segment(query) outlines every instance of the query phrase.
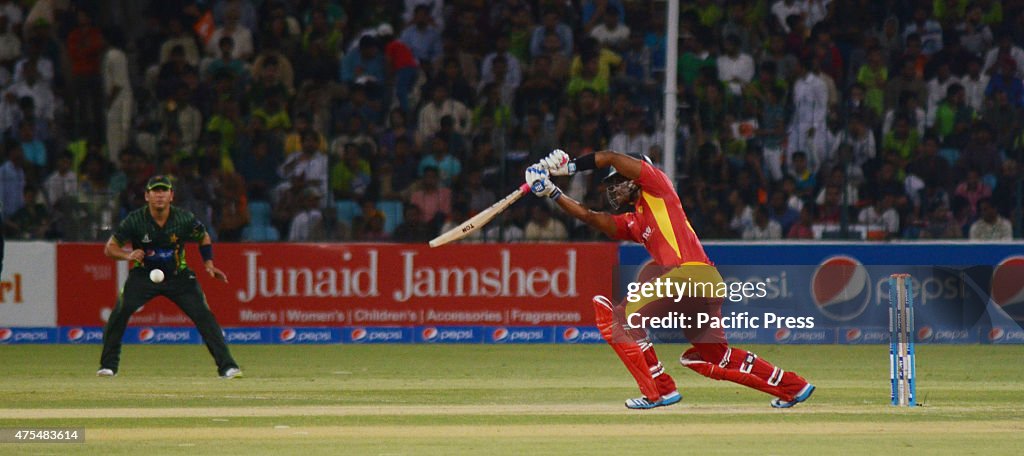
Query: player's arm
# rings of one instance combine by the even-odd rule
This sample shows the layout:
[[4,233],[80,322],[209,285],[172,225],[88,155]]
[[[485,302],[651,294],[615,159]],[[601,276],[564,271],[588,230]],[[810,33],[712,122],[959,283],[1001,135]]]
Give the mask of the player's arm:
[[108,240],[104,248],[104,254],[109,258],[122,261],[134,261],[141,262],[144,258],[145,254],[143,250],[137,249],[127,251],[123,249],[123,245],[115,236],[111,236]]
[[215,266],[213,262],[212,244],[212,240],[208,233],[204,232],[203,236],[199,243],[199,248],[201,256],[203,260],[205,269],[210,276],[216,279],[227,283],[228,281],[226,274]]
[[554,176],[571,175],[582,171],[605,168],[613,166],[619,174],[630,180],[634,180],[640,177],[642,166],[642,161],[624,154],[610,150],[605,150],[582,156],[576,159],[570,159],[569,155],[560,149],[556,149],[538,163]]
[[555,199],[557,205],[570,215],[601,231],[610,238],[615,238],[617,227],[615,222],[610,214],[591,210],[567,195],[563,194]]
[[617,230],[616,224],[612,216],[606,213],[593,211],[561,192],[561,190],[550,181],[548,171],[538,166],[532,166],[525,172],[525,180],[535,195],[552,199],[563,210],[570,215],[601,231],[613,239]]

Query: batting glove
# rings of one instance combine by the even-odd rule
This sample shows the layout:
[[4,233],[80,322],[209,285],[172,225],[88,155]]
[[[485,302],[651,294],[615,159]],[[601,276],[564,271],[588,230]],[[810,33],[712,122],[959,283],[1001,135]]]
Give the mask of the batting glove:
[[574,174],[576,170],[574,165],[571,161],[569,155],[561,149],[556,149],[544,158],[540,160],[539,164],[553,176],[566,176]]
[[540,167],[532,166],[525,171],[525,180],[534,194],[539,197],[548,197],[552,199],[557,199],[562,193],[560,189],[550,181],[548,171]]

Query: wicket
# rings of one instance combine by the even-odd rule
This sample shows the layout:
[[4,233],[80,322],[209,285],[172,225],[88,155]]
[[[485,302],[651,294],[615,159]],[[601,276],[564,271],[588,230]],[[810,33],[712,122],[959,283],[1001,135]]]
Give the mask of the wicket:
[[890,319],[890,361],[891,403],[895,406],[916,406],[915,367],[915,338],[912,282],[910,274],[892,274],[889,281]]

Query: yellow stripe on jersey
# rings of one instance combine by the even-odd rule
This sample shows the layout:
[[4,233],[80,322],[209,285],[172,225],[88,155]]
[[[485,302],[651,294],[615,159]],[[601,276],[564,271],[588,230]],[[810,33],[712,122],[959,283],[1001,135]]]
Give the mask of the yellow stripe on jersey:
[[646,202],[651,209],[659,229],[666,240],[673,249],[679,259],[681,257],[681,252],[676,238],[671,220],[667,211],[666,205],[663,199],[654,196],[646,192],[641,192],[641,196]]

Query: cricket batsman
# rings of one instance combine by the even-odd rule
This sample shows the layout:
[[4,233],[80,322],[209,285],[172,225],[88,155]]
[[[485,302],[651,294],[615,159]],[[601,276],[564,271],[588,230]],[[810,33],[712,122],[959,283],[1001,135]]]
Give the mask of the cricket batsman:
[[[185,257],[185,241],[197,241],[206,272],[211,276],[226,283],[228,277],[213,264],[212,242],[204,224],[190,212],[172,205],[174,193],[171,179],[163,174],[149,178],[144,195],[147,205],[128,214],[105,244],[105,255],[113,259],[129,261],[131,265],[128,276],[104,330],[102,352],[97,376],[110,377],[117,375],[119,366],[122,338],[130,317],[144,304],[157,296],[165,296],[175,303],[196,325],[217,366],[219,375],[223,378],[241,377],[242,373],[230,353],[221,328],[210,309],[194,272],[189,269]],[[126,243],[131,245],[132,251],[123,250]],[[163,272],[150,275],[155,270]]]
[[[627,240],[643,244],[657,264],[666,271],[662,276],[722,282],[722,278],[706,254],[683,209],[679,198],[669,178],[642,155],[627,155],[612,151],[602,151],[572,159],[563,151],[557,149],[525,171],[525,180],[535,195],[550,198],[567,213],[617,240]],[[722,328],[697,328],[693,326],[682,330],[693,346],[680,356],[681,364],[706,377],[717,380],[727,380],[750,387],[776,397],[770,404],[776,408],[788,408],[808,399],[816,388],[795,372],[785,371],[752,353],[729,345]],[[648,409],[675,404],[681,400],[674,381],[661,364],[645,329],[628,326],[626,319],[627,312],[638,312],[672,303],[670,299],[613,305],[605,296],[594,296],[593,302],[597,327],[636,380],[643,396],[626,400],[625,406],[632,409]],[[549,176],[567,176],[579,172],[610,167],[610,173],[605,179],[607,198],[616,215],[591,210],[564,194],[551,181]],[[698,294],[687,296],[680,305],[684,312],[704,312],[719,319],[724,297]]]

